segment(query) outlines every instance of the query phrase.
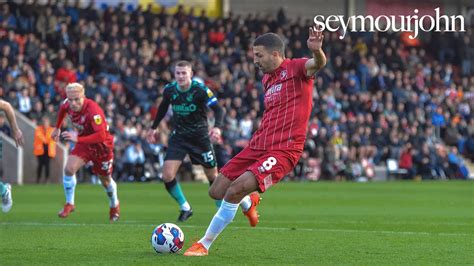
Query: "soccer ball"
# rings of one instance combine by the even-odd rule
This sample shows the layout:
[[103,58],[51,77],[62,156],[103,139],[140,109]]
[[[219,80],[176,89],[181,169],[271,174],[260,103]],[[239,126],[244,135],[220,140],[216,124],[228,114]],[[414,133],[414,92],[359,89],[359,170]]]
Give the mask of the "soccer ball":
[[184,234],[182,230],[176,225],[171,223],[164,223],[154,228],[151,238],[151,243],[154,250],[158,253],[175,253],[181,250],[183,246],[184,242]]

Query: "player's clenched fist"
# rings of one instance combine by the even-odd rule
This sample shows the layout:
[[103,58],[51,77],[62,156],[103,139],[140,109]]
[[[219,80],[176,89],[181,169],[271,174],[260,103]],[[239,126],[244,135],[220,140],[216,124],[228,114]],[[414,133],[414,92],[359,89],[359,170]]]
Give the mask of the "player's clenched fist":
[[60,135],[67,141],[77,142],[78,140],[78,136],[77,132],[73,131],[74,132],[64,132]]
[[53,140],[57,142],[59,138],[59,136],[61,132],[62,131],[58,128],[55,128],[52,132],[51,136],[53,139]]
[[221,144],[222,142],[221,132],[220,128],[215,127],[211,129],[209,134],[211,142],[217,144]]

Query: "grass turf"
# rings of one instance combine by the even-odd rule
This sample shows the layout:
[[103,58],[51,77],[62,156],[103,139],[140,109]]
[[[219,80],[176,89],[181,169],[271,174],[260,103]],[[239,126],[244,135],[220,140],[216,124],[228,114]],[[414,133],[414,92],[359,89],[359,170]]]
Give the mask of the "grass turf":
[[[221,235],[212,247],[208,257],[190,258],[182,256],[182,251],[176,255],[159,255],[153,252],[150,242],[151,233],[155,226],[164,222],[175,222],[178,215],[178,208],[168,195],[162,184],[119,184],[119,197],[121,201],[121,220],[113,225],[108,222],[108,201],[102,186],[79,184],[76,190],[76,210],[68,219],[58,219],[57,214],[64,200],[62,185],[29,185],[13,188],[14,206],[9,214],[0,214],[0,264],[148,264],[155,263],[178,264],[246,264],[420,264],[474,264],[474,182],[442,182],[328,183],[282,183],[265,193],[260,208],[260,224],[255,228],[250,228],[240,209],[234,221]],[[207,195],[207,185],[190,183],[183,186],[184,191],[195,212],[189,222],[178,224],[185,233],[185,249],[202,236],[216,210],[214,203]]]

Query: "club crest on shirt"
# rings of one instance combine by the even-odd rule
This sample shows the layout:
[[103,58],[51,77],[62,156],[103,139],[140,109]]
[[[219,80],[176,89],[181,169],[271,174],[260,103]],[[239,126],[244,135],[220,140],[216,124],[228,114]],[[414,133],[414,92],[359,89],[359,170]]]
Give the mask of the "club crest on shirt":
[[287,76],[287,72],[288,71],[284,70],[280,72],[280,80],[282,80],[286,78]]
[[193,100],[194,94],[190,94],[186,96],[186,100],[189,102],[192,102]]
[[100,115],[96,115],[92,118],[94,118],[94,122],[98,125],[100,125],[102,123],[102,119]]

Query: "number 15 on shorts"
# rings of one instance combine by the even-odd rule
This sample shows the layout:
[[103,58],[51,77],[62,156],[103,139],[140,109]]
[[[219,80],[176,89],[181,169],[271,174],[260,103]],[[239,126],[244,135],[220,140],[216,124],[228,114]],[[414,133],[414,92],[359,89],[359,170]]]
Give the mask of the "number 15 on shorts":
[[204,162],[209,163],[214,161],[214,156],[212,151],[209,151],[201,154],[203,158]]

